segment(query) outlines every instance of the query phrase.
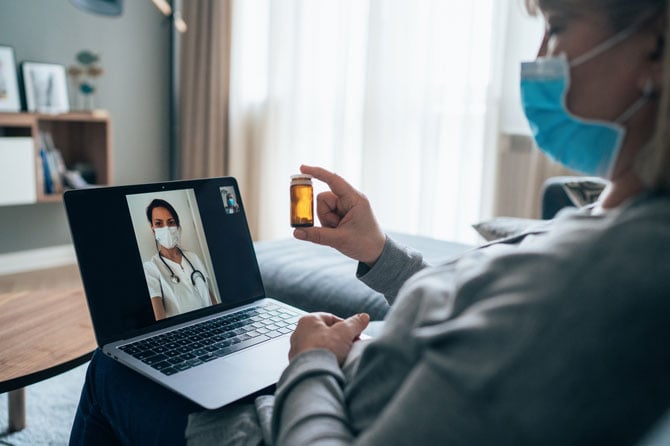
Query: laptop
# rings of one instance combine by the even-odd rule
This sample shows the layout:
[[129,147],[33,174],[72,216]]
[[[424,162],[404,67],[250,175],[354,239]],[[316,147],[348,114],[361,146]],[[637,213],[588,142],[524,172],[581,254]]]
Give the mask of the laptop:
[[215,409],[275,384],[288,363],[289,339],[298,319],[304,312],[266,296],[264,289],[238,185],[232,176],[150,184],[83,189],[64,192],[64,202],[97,343],[106,355],[208,409]]

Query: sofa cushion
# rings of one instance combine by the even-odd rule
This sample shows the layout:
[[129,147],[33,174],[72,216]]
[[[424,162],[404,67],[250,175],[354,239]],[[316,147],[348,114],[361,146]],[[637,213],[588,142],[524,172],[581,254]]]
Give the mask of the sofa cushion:
[[552,219],[562,209],[566,207],[582,207],[595,202],[605,188],[609,183],[607,180],[596,177],[572,176],[558,176],[547,179],[543,184],[542,197],[542,219]]
[[[267,295],[307,311],[327,311],[344,318],[360,312],[367,312],[373,320],[382,320],[388,310],[388,305],[382,294],[370,289],[355,277],[357,262],[331,248],[293,239],[277,240],[256,242],[255,247],[262,277]],[[392,233],[388,235],[400,243],[413,248],[422,253],[429,264],[439,264],[454,258],[471,247],[468,245],[407,234]]]
[[519,235],[536,228],[539,229],[543,227],[547,224],[547,220],[510,217],[497,217],[471,225],[486,241],[491,241]]

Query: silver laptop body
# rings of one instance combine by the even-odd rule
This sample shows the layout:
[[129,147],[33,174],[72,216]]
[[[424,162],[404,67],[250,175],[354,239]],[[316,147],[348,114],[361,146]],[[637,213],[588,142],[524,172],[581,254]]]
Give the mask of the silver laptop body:
[[[97,342],[108,356],[208,409],[218,408],[275,384],[288,362],[289,338],[302,311],[265,296],[260,273],[237,182],[230,177],[66,191],[64,198],[69,223]],[[160,221],[151,221],[147,213],[152,203],[166,209],[165,201],[173,208],[167,215],[178,215],[180,265],[160,253],[166,252],[157,231]]]

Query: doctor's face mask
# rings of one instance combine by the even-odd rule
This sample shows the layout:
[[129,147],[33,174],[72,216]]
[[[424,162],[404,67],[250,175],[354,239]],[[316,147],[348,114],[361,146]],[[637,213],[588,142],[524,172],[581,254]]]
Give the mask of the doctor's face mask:
[[154,228],[155,238],[160,245],[168,249],[171,249],[178,245],[180,239],[180,235],[181,231],[179,226],[167,226],[166,227]]
[[523,108],[538,147],[550,157],[570,169],[591,175],[609,178],[611,174],[625,137],[626,131],[623,124],[635,114],[650,98],[653,88],[650,80],[641,97],[625,111],[613,122],[585,119],[576,116],[569,112],[566,105],[566,98],[570,83],[570,68],[584,63],[596,57],[632,36],[639,29],[637,25],[620,32],[569,63],[565,54],[552,57],[541,57],[533,62],[521,63],[521,92]]

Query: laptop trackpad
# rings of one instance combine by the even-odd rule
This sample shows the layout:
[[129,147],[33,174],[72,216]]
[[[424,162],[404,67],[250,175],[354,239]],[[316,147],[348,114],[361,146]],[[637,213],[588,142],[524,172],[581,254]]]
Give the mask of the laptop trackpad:
[[290,336],[284,337],[267,342],[211,362],[208,367],[197,367],[185,373],[176,375],[181,378],[178,387],[185,396],[196,401],[204,407],[210,409],[216,409],[253,393],[278,381],[281,374],[288,364],[288,353],[290,345]]

